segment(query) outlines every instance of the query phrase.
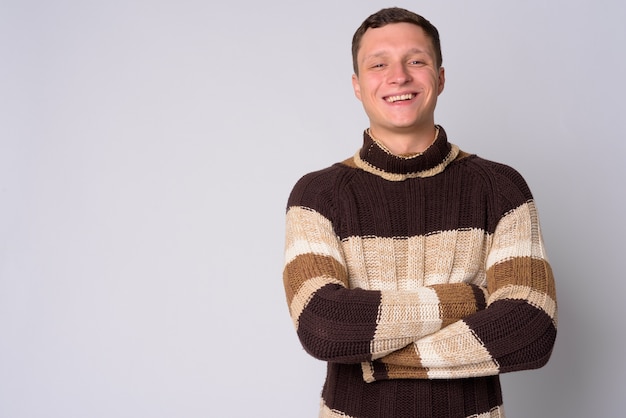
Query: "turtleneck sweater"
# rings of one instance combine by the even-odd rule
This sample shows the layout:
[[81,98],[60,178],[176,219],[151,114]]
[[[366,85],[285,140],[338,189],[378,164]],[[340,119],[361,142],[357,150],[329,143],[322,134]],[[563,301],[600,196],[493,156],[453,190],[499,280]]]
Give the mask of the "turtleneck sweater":
[[437,138],[424,153],[408,157],[393,155],[365,132],[361,149],[351,158],[302,177],[293,188],[287,204],[284,283],[289,310],[301,344],[310,355],[327,362],[327,374],[322,393],[320,417],[366,418],[425,417],[504,417],[499,378],[500,373],[539,368],[548,362],[556,336],[557,311],[554,280],[544,247],[536,208],[531,192],[521,175],[510,167],[463,152],[449,141],[441,126]]

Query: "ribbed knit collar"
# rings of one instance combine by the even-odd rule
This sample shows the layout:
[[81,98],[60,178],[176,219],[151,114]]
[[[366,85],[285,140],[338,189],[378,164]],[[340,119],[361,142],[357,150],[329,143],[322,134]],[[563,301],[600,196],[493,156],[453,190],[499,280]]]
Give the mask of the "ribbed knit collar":
[[408,157],[394,155],[377,142],[365,131],[363,136],[364,140],[362,148],[354,155],[354,162],[357,167],[391,181],[401,181],[409,178],[428,177],[435,175],[443,171],[449,163],[455,159],[459,153],[459,148],[447,141],[447,136],[443,128],[439,126],[439,131],[436,139],[424,152]]

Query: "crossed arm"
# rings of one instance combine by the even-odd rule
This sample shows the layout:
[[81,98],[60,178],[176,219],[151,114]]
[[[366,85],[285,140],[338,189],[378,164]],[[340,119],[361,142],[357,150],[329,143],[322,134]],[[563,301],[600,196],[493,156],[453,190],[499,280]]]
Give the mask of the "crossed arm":
[[339,240],[335,235],[329,221],[313,210],[301,207],[291,207],[287,214],[286,262],[283,277],[290,312],[299,337],[305,349],[316,358],[333,362],[357,363],[379,358],[401,349],[409,344],[486,307],[486,290],[477,286],[465,283],[443,284],[418,288],[414,292],[349,289],[347,270],[343,258]]
[[347,272],[340,244],[329,221],[315,211],[302,207],[291,207],[287,214],[286,261],[283,278],[291,315],[303,346],[314,357],[333,362],[362,363],[365,381],[400,378],[456,378],[477,376],[543,366],[549,357],[556,333],[556,306],[554,284],[550,267],[546,261],[533,202],[529,201],[504,217],[495,232],[487,262],[488,290],[467,283],[454,283],[423,287],[410,292],[349,289]]

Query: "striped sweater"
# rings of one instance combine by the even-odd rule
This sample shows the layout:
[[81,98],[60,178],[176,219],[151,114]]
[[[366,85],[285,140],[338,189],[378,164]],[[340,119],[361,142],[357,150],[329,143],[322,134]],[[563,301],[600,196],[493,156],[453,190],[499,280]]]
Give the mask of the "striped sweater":
[[541,367],[548,361],[555,340],[557,316],[554,279],[547,260],[533,197],[523,178],[512,168],[462,152],[448,140],[442,127],[434,143],[424,153],[410,157],[394,156],[365,133],[363,147],[350,159],[300,178],[289,196],[286,218],[286,245],[283,277],[289,310],[302,345],[309,354],[327,362],[327,375],[322,393],[320,417],[504,417],[498,374]]

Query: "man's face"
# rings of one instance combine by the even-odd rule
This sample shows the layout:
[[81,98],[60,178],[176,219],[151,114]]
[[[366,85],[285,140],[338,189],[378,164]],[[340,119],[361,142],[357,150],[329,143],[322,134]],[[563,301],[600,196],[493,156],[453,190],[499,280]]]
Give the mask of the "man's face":
[[438,95],[443,91],[445,79],[443,68],[437,68],[435,51],[431,41],[420,26],[409,23],[394,23],[378,28],[370,28],[363,35],[357,57],[359,73],[351,78],[356,97],[362,102],[370,121],[370,127],[374,135],[383,138],[388,135],[418,132],[434,128],[434,112]]

